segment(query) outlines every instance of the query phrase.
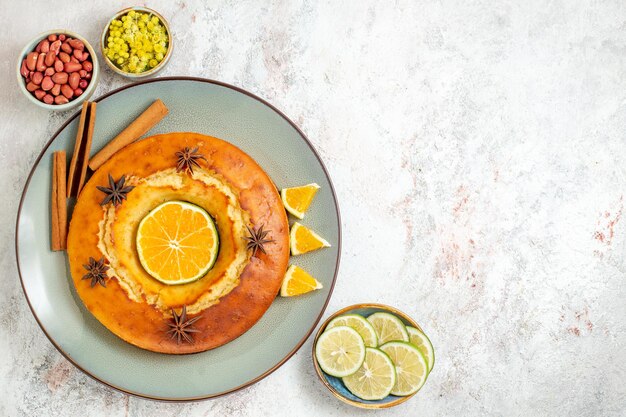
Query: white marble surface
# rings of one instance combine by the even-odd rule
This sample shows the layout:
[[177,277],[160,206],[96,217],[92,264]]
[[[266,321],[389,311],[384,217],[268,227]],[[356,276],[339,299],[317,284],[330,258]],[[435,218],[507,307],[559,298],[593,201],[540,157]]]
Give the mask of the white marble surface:
[[[271,101],[302,127],[322,155],[333,177],[342,210],[344,247],[339,279],[327,313],[356,302],[377,301],[394,305],[414,316],[431,336],[438,355],[436,366],[423,390],[410,402],[379,413],[390,416],[491,415],[540,415],[617,416],[626,414],[626,286],[624,197],[626,183],[626,4],[622,1],[389,1],[265,2],[166,0],[147,2],[170,19],[176,42],[174,57],[162,75],[191,75],[217,79],[240,86]],[[45,1],[17,2],[2,0],[0,105],[0,183],[6,194],[0,206],[0,416],[191,416],[296,415],[337,416],[370,415],[338,402],[317,382],[310,363],[310,340],[286,365],[256,385],[225,398],[190,404],[165,404],[129,397],[96,383],[68,364],[47,340],[30,313],[20,287],[14,255],[14,226],[19,197],[26,177],[43,144],[68,116],[39,110],[25,100],[16,88],[14,70],[17,53],[38,32],[57,27],[69,28],[96,42],[107,17],[123,6],[119,2]],[[96,96],[127,83],[105,69]]]

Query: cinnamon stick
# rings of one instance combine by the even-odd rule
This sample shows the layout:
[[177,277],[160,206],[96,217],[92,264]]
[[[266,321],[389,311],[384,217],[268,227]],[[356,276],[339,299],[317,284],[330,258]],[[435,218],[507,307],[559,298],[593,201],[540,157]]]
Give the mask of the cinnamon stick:
[[[79,124],[75,140],[74,149],[71,160],[68,174],[67,187],[67,197],[74,197],[78,195],[78,185],[80,177],[80,173],[81,167],[79,166],[80,156],[80,152],[83,141],[85,125],[86,125],[89,108],[89,101],[83,102]],[[77,175],[77,169],[79,173]]]
[[66,249],[67,237],[67,216],[66,193],[66,151],[55,151],[53,155],[52,191],[51,204],[51,250],[58,251]]
[[168,109],[160,99],[157,99],[136,119],[102,149],[89,161],[89,167],[95,171],[114,154],[124,147],[135,141],[147,132],[165,117],[168,113]]
[[83,137],[83,143],[80,152],[80,161],[81,165],[79,178],[76,195],[78,195],[82,189],[85,183],[87,170],[91,149],[92,140],[96,117],[96,102],[90,102],[88,111],[87,112],[87,119],[85,122],[85,129]]

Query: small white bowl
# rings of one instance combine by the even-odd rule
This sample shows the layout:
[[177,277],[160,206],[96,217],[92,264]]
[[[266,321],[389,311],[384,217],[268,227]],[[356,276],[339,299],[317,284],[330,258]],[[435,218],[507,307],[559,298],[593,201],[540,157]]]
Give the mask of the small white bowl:
[[[99,77],[99,63],[95,52],[93,48],[85,38],[73,32],[62,29],[57,29],[42,33],[28,43],[21,52],[18,58],[16,68],[17,81],[20,89],[31,102],[44,109],[56,111],[63,111],[72,109],[82,104],[85,100],[89,99],[95,90]],[[20,72],[22,62],[28,53],[32,52],[40,41],[52,34],[64,34],[72,38],[78,39],[83,42],[88,51],[91,56],[91,60],[93,64],[92,77],[87,87],[79,97],[65,104],[47,104],[39,100],[35,97],[27,90],[25,81]]]
[[[100,47],[101,52],[106,65],[115,72],[125,77],[132,79],[137,79],[147,77],[154,75],[166,66],[170,59],[173,49],[173,38],[168,21],[160,14],[154,10],[146,7],[137,6],[135,7],[130,7],[119,11],[108,21],[101,36]],[[120,18],[132,10],[152,14],[158,18],[166,29],[168,37],[168,45],[166,53],[162,61],[152,69],[139,73],[134,73],[126,72],[116,66],[106,55],[104,51],[108,32],[112,21]]]

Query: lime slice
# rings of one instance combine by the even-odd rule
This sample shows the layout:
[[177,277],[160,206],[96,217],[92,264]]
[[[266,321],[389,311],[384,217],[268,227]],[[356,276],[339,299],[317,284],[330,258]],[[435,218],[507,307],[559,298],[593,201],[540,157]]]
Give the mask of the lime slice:
[[392,314],[384,312],[378,312],[369,316],[367,319],[372,325],[377,333],[379,346],[390,341],[403,341],[408,342],[409,338],[408,333],[402,321]]
[[396,374],[395,367],[388,355],[378,349],[367,347],[366,350],[365,360],[360,368],[353,374],[342,379],[346,387],[356,396],[365,400],[379,400],[388,396],[395,384],[396,380]]
[[357,314],[347,314],[335,318],[329,322],[326,328],[329,329],[338,326],[347,326],[356,330],[364,340],[365,346],[370,347],[375,347],[378,345],[376,332],[372,325],[363,317]]
[[379,348],[383,351],[388,354],[395,366],[397,379],[395,384],[391,392],[392,395],[405,396],[410,395],[416,392],[422,387],[426,380],[428,373],[428,366],[424,357],[416,347],[406,342],[394,342],[387,342]]
[[337,377],[342,377],[350,375],[356,372],[362,364],[365,358],[365,346],[362,338],[356,330],[346,326],[338,326],[327,330],[318,338],[315,350],[316,359],[323,371],[330,375]]
[[428,337],[424,333],[417,329],[413,327],[407,326],[406,328],[409,335],[409,342],[418,348],[425,358],[428,365],[428,372],[430,373],[434,365],[435,359],[434,349]]

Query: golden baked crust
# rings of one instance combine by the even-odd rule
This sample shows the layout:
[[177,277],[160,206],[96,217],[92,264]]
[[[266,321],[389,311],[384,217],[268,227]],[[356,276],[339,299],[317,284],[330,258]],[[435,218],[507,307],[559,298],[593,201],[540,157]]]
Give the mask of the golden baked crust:
[[[103,325],[126,341],[144,349],[166,353],[193,353],[215,348],[236,338],[253,326],[269,307],[279,290],[289,259],[289,233],[287,217],[275,185],[254,160],[235,146],[216,138],[195,133],[172,133],[151,137],[127,146],[98,169],[83,189],[74,208],[68,238],[68,254],[72,278],[78,294],[86,306]],[[128,266],[135,262],[136,254],[132,224],[165,199],[185,199],[202,206],[215,218],[220,232],[221,248],[217,263],[205,277],[196,282],[175,286],[162,285],[140,269],[128,268],[132,276],[144,285],[147,291],[134,301],[123,281],[117,278],[106,279],[106,288],[97,285],[92,288],[89,280],[81,280],[86,271],[83,267],[91,256],[96,259],[102,258],[102,231],[107,210],[99,206],[104,195],[96,186],[107,186],[109,173],[116,179],[124,175],[135,180],[135,184],[164,171],[169,176],[180,175],[184,184],[176,190],[165,185],[159,191],[163,197],[156,198],[155,190],[138,186],[128,194],[128,200],[116,209],[109,242]],[[228,203],[225,198],[205,184],[187,178],[182,174],[175,174],[176,158],[175,153],[185,147],[198,148],[208,161],[201,161],[202,169],[226,183],[236,196],[239,209],[250,225],[265,226],[274,242],[265,246],[267,254],[259,252],[252,259],[247,253],[237,285],[216,302],[206,308],[198,300],[219,282],[221,273],[241,250],[242,241],[235,228],[229,233],[232,221],[219,211]],[[179,311],[183,304],[196,306],[202,316],[193,326],[202,331],[194,334],[194,344],[177,343],[166,334],[167,322],[171,316],[169,308],[174,307]],[[157,294],[158,302],[149,295]],[[188,313],[197,313],[192,308]]]

